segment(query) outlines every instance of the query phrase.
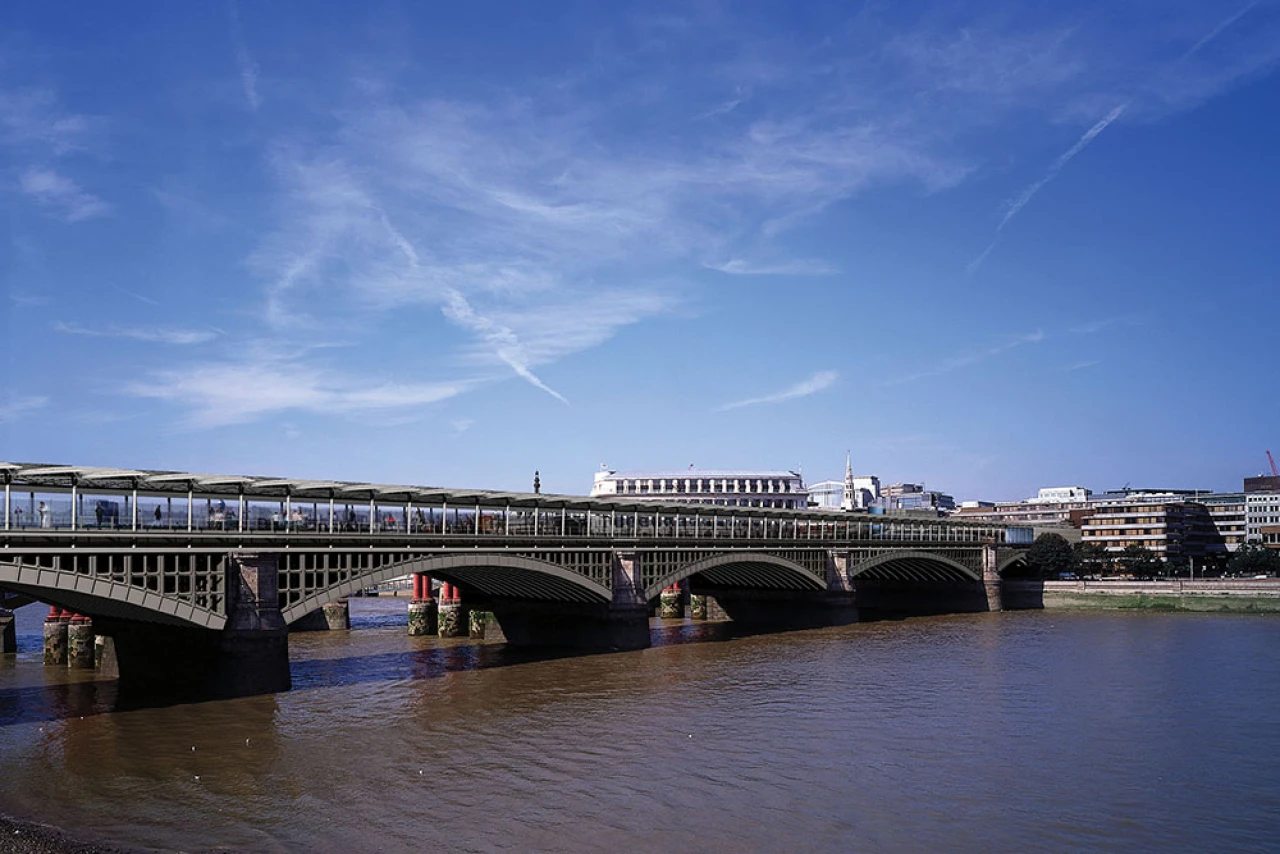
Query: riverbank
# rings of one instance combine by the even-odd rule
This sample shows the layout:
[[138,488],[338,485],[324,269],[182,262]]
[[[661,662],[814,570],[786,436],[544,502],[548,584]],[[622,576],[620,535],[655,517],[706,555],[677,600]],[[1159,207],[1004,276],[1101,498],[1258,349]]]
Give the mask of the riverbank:
[[0,854],[132,854],[129,849],[74,840],[61,831],[51,826],[21,821],[0,814]]
[[1003,584],[1011,595],[1006,597],[1019,600],[1034,599],[1039,594],[1040,606],[1047,610],[1060,609],[1084,609],[1205,612],[1280,613],[1280,579],[1211,579],[1205,580],[1132,581],[1106,580],[1052,581],[1007,581]]

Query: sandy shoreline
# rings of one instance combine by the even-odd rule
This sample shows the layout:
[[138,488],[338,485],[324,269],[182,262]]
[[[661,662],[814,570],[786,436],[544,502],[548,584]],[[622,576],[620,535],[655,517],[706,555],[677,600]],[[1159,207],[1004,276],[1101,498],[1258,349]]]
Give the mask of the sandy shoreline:
[[0,814],[0,854],[134,854],[142,849],[128,849],[110,845],[83,842],[70,837],[56,827],[19,820]]

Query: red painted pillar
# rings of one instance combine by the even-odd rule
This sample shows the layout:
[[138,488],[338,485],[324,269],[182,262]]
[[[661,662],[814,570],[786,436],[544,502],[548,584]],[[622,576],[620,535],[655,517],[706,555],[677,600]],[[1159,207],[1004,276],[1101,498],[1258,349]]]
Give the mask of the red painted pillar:
[[421,573],[414,573],[413,598],[408,606],[409,632],[410,636],[433,635],[437,633],[437,606],[431,595],[431,580],[428,575]]

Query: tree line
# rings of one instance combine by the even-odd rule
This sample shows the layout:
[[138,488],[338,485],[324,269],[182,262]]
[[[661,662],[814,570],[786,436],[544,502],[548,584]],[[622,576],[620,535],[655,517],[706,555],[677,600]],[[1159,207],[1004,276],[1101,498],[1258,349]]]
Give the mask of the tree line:
[[[1122,576],[1143,579],[1162,577],[1189,577],[1192,573],[1192,566],[1186,557],[1176,557],[1166,560],[1143,546],[1132,544],[1120,552],[1110,552],[1096,543],[1077,542],[1073,544],[1060,534],[1044,533],[1037,537],[1027,552],[1027,575],[1034,578],[1053,579],[1085,576],[1108,577]],[[1194,570],[1195,577],[1280,575],[1280,551],[1268,549],[1257,543],[1245,543],[1233,554],[1196,559]]]

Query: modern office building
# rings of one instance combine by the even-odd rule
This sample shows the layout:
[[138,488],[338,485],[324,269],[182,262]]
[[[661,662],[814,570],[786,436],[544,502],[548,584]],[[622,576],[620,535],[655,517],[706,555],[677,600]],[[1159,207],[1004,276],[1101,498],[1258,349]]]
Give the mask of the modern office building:
[[1019,501],[999,502],[964,502],[957,512],[957,516],[976,521],[1039,525],[1069,524],[1079,528],[1082,519],[1100,507],[1136,502],[1154,503],[1183,500],[1201,493],[1192,490],[1124,489],[1095,494],[1082,486],[1043,488],[1039,490],[1037,497]]
[[1259,543],[1262,539],[1262,527],[1280,524],[1280,491],[1272,492],[1247,492],[1245,494],[1245,506],[1246,540]]
[[1200,558],[1223,550],[1208,508],[1202,504],[1187,501],[1149,502],[1139,501],[1113,503],[1094,508],[1094,513],[1082,520],[1081,531],[1083,543],[1100,546],[1112,553],[1122,552],[1131,545],[1138,545],[1165,559]]
[[808,505],[808,492],[799,473],[791,471],[705,471],[691,468],[687,470],[656,472],[620,472],[604,469],[595,474],[591,497],[612,496],[728,506],[803,509]]
[[1245,542],[1247,528],[1246,493],[1213,493],[1195,496],[1194,501],[1206,507],[1213,522],[1221,545],[1221,551],[1234,552]]
[[1243,482],[1243,489],[1246,493],[1261,492],[1273,492],[1280,493],[1280,477],[1269,475],[1260,475],[1258,476],[1245,478]]

